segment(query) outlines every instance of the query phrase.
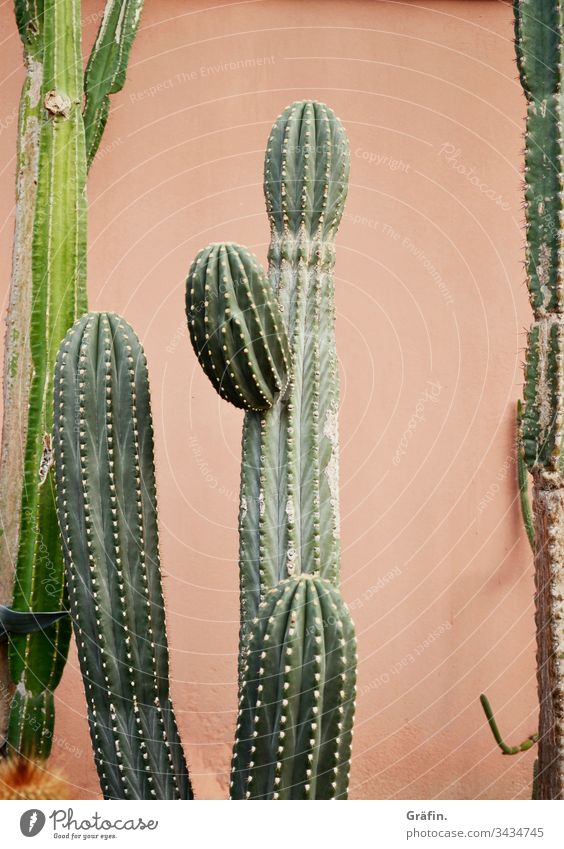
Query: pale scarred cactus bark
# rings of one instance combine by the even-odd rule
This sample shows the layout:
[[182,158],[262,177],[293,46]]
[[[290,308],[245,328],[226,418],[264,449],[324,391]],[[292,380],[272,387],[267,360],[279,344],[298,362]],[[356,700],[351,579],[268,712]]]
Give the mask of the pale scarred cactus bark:
[[147,369],[144,353],[132,328],[116,314],[92,313],[82,317],[68,333],[59,350],[55,373],[55,417],[54,444],[57,484],[57,505],[68,577],[70,607],[85,690],[94,755],[104,796],[116,799],[192,799],[192,792],[169,692],[169,663],[159,559],[152,425]]
[[525,377],[522,435],[524,458],[533,477],[533,489],[538,683],[540,707],[538,781],[538,799],[564,799],[564,374],[564,316],[562,218],[564,208],[562,84],[562,54],[564,34],[564,0],[515,0],[517,58],[521,81],[527,98],[527,122],[525,160],[525,185],[528,283],[534,321],[529,332]]

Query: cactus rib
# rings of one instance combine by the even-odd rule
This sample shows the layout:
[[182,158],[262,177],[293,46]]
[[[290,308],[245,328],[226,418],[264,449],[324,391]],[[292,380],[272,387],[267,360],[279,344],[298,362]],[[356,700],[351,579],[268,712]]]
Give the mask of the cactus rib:
[[214,244],[200,251],[193,262],[188,278],[186,292],[186,312],[192,345],[204,371],[220,395],[239,408],[259,410],[271,407],[279,394],[285,391],[289,366],[289,347],[281,316],[269,283],[255,258],[246,249],[234,244]]

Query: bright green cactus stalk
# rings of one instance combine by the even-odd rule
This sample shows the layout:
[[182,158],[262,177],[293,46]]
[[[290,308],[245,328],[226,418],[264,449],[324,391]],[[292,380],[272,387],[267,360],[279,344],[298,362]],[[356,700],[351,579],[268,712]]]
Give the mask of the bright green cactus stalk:
[[89,722],[95,759],[104,796],[116,799],[190,799],[192,792],[169,693],[169,664],[159,560],[152,422],[145,355],[132,328],[118,315],[89,313],[70,329],[60,348],[55,369],[55,415],[54,444],[57,484],[57,505],[67,569],[70,606],[87,701]]
[[[244,387],[246,414],[244,419],[239,523],[241,618],[239,671],[241,707],[233,759],[232,798],[343,798],[347,796],[355,685],[354,628],[342,600],[337,601],[340,564],[338,468],[338,369],[334,330],[335,314],[332,268],[335,260],[334,238],[341,218],[348,185],[349,158],[347,137],[335,114],[323,104],[307,101],[288,106],[274,126],[268,142],[265,166],[265,194],[271,229],[268,278],[279,312],[274,324],[283,323],[290,346],[290,371],[288,385],[282,390],[273,370],[261,369],[271,380],[261,397],[267,409],[257,410],[252,381],[241,382],[234,367],[244,364],[257,376],[256,363],[270,357],[274,362],[286,344],[280,332],[257,334],[248,322],[248,333],[237,348],[222,345],[223,326],[232,319],[220,303],[215,313],[214,331],[205,338],[209,358],[223,365],[222,375]],[[290,608],[287,618],[296,616],[298,638],[287,658],[271,654],[271,629],[281,629],[281,620],[263,616],[271,599],[283,607],[288,587],[296,589],[296,598],[307,598],[307,608],[300,616]],[[256,660],[264,654],[279,683],[291,685],[295,709],[286,713],[282,689],[272,701],[264,702],[255,686]],[[189,324],[194,318],[194,284],[210,250],[239,255],[245,268],[245,250],[228,245],[207,249],[199,255],[189,275],[187,303]],[[237,262],[231,262],[228,286],[238,304],[249,304],[251,315],[260,310]],[[333,680],[331,646],[336,626],[342,630],[345,683]],[[318,621],[313,612],[325,597],[332,600],[339,625]],[[300,666],[304,656],[320,667],[318,686],[310,691],[309,673]],[[304,623],[314,623],[320,651],[312,657]],[[255,721],[273,737],[268,742],[248,734]],[[191,335],[196,354],[201,358],[202,337]],[[331,739],[329,730],[337,713],[342,725]],[[213,270],[210,278],[219,280],[220,275]],[[219,380],[225,398],[230,394]]]
[[[109,94],[122,88],[130,50],[138,25],[143,0],[108,0],[88,65],[84,86],[85,110],[82,116],[83,83],[79,0],[15,0],[15,15],[22,41],[27,72],[21,99],[18,144],[16,223],[4,366],[4,414],[0,468],[0,601],[23,611],[64,606],[64,573],[55,513],[51,460],[51,378],[56,348],[69,325],[86,307],[85,273],[86,243],[85,186],[87,169],[95,154],[108,116]],[[70,634],[69,619],[61,619],[48,631],[12,637],[8,671],[4,645],[0,647],[0,751],[6,734],[10,749],[28,757],[47,757],[51,747],[54,710],[53,695],[64,666]],[[12,704],[8,729],[7,713]]]
[[527,120],[525,156],[526,250],[528,284],[534,320],[529,332],[525,376],[522,434],[524,457],[533,479],[534,545],[535,551],[538,684],[540,708],[538,775],[538,799],[564,799],[564,605],[564,419],[564,306],[561,227],[564,204],[562,155],[564,147],[562,119],[562,63],[564,0],[517,0],[514,4],[516,27],[516,52],[521,81],[527,98]]
[[[21,515],[13,601],[14,610],[60,610],[65,604],[64,570],[55,507],[51,454],[52,409],[51,396],[52,369],[57,348],[69,325],[86,306],[86,200],[85,195],[86,165],[82,116],[82,85],[81,34],[78,0],[63,2],[45,0],[41,24],[43,76],[39,100],[40,125],[35,206],[31,252],[31,320],[30,325],[31,379],[25,453]],[[11,709],[8,744],[23,755],[45,757],[50,751],[52,734],[53,694],[64,668],[70,635],[69,619],[62,619],[45,632],[13,637],[10,644],[10,673],[17,688]],[[31,21],[23,28],[29,32]]]

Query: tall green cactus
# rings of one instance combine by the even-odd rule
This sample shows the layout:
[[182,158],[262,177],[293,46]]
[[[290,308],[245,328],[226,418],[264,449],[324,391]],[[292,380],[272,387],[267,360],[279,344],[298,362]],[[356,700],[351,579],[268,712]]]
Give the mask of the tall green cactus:
[[[31,320],[29,325],[32,376],[30,389],[21,513],[13,605],[16,610],[57,610],[64,606],[65,592],[62,556],[54,500],[54,484],[51,468],[51,433],[52,429],[51,372],[57,348],[69,325],[86,307],[86,205],[85,191],[86,169],[84,131],[81,110],[83,90],[82,77],[80,3],[45,0],[42,18],[42,53],[43,75],[40,98],[40,131],[31,263]],[[10,646],[10,672],[17,691],[12,703],[8,739],[10,746],[24,755],[46,757],[51,747],[53,703],[53,692],[62,675],[70,634],[69,619],[62,619],[45,632],[13,637]]]
[[132,328],[117,315],[89,313],[70,329],[60,348],[55,369],[55,413],[54,446],[57,482],[57,505],[67,568],[71,611],[87,701],[92,744],[103,793],[106,798],[131,799],[188,799],[192,793],[169,693],[168,652],[159,562],[152,422],[145,355]]
[[528,335],[522,426],[524,458],[533,477],[533,493],[538,683],[540,707],[538,781],[538,799],[563,799],[564,795],[564,609],[562,601],[564,594],[564,308],[561,228],[564,203],[562,88],[562,55],[564,32],[564,0],[514,0],[517,63],[527,102],[527,120],[525,156],[526,260],[529,293],[534,319]]
[[120,91],[124,86],[129,55],[138,27],[144,0],[107,0],[99,30],[87,66],[85,76],[85,96],[84,117],[86,140],[87,161],[90,166],[98,149],[108,118],[110,105],[109,95]]
[[[347,794],[355,683],[354,629],[346,608],[336,599],[340,568],[338,466],[338,369],[334,330],[335,313],[332,269],[335,261],[334,239],[342,214],[348,186],[349,157],[347,137],[335,114],[323,104],[307,101],[288,106],[274,125],[267,146],[264,187],[271,230],[268,279],[278,312],[269,326],[251,321],[261,310],[245,269],[252,263],[257,279],[263,275],[243,249],[230,245],[201,250],[190,271],[187,289],[187,313],[194,349],[207,372],[206,361],[215,363],[214,382],[222,395],[232,401],[232,384],[237,386],[236,404],[245,407],[239,524],[241,620],[239,669],[240,709],[233,761],[232,798],[345,798]],[[307,611],[288,610],[283,623],[296,622],[299,648],[288,645],[288,656],[271,655],[269,640],[284,627],[267,602],[284,606],[286,587],[293,587],[297,598],[307,598]],[[345,685],[335,686],[330,653],[336,630],[311,612],[326,595],[337,607],[342,632]],[[276,670],[276,696],[267,704],[257,695],[255,663],[263,654]],[[289,380],[285,388],[278,369],[257,365],[276,361],[287,344],[278,324],[285,328],[290,347]],[[223,339],[233,328],[232,302],[237,304],[235,325],[245,325],[244,333],[224,346]],[[269,737],[268,745],[255,745],[248,731],[256,722]],[[301,657],[320,668],[318,685],[311,693],[310,666],[301,670]],[[312,656],[305,627],[315,622],[314,642],[318,643],[317,655]],[[342,715],[340,730],[327,740],[334,709]],[[284,684],[292,687],[293,711],[285,712]],[[217,255],[226,256],[227,278],[214,269]],[[268,767],[276,739],[282,766]],[[259,372],[266,383],[257,402],[255,387]],[[227,302],[222,296],[221,286],[231,295]],[[324,756],[318,754],[322,739]]]
[[[86,223],[85,194],[86,172],[97,149],[107,119],[109,94],[122,88],[131,45],[137,29],[143,0],[108,0],[84,80],[85,110],[82,116],[83,80],[79,0],[15,0],[16,19],[23,44],[27,73],[21,98],[18,146],[16,225],[4,371],[4,415],[0,469],[0,600],[22,611],[63,607],[64,599],[63,565],[55,513],[51,460],[51,378],[56,348],[71,322],[86,309]],[[49,754],[53,730],[53,691],[62,675],[70,634],[69,620],[61,619],[48,631],[11,637],[8,677],[16,687],[6,730],[6,714],[11,694],[6,682],[4,647],[0,646],[0,744],[6,732],[10,750],[42,759]]]

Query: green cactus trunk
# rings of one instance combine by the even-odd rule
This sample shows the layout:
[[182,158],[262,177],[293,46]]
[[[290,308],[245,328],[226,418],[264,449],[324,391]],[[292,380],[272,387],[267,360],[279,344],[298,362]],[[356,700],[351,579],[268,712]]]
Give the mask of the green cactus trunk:
[[[58,346],[69,325],[86,307],[86,209],[85,202],[86,160],[82,113],[82,74],[80,8],[78,0],[59,2],[45,0],[42,18],[43,74],[39,106],[40,125],[37,178],[31,257],[31,316],[29,341],[32,371],[23,473],[23,488],[13,603],[15,610],[58,610],[65,605],[64,569],[54,501],[54,481],[51,467],[52,397],[52,370]],[[45,632],[12,637],[9,652],[11,677],[17,688],[11,711],[8,738],[9,747],[27,756],[47,757],[52,743],[53,692],[63,671],[70,637],[70,622],[64,618]]]
[[55,372],[55,415],[54,446],[57,481],[57,504],[68,576],[70,607],[85,690],[94,755],[104,796],[113,799],[192,799],[192,792],[169,693],[168,651],[159,561],[152,422],[145,355],[132,328],[116,314],[89,314],[82,317],[68,333],[61,346]]
[[[50,469],[50,380],[55,350],[72,320],[86,309],[85,272],[85,189],[86,171],[96,153],[108,115],[110,94],[123,87],[129,54],[138,26],[143,0],[108,0],[85,76],[85,110],[82,118],[82,68],[79,0],[15,0],[15,14],[23,45],[27,74],[21,98],[18,146],[16,224],[4,370],[4,415],[0,469],[0,602],[24,610],[60,606],[65,592],[58,530],[54,518],[53,483]],[[50,750],[54,716],[53,693],[63,669],[70,635],[69,620],[62,620],[47,633],[12,638],[9,671],[5,645],[0,645],[0,748],[7,732],[10,748],[27,756],[46,757]],[[7,716],[12,703],[9,730]]]
[[[215,246],[200,251],[188,278],[187,311],[193,348],[220,395],[245,408],[239,521],[241,622],[239,662],[240,706],[232,768],[231,798],[347,798],[354,703],[356,658],[353,625],[337,590],[340,568],[338,466],[338,369],[334,330],[335,316],[333,276],[334,240],[343,210],[348,184],[348,144],[344,130],[332,111],[322,104],[308,101],[293,104],[278,118],[269,138],[265,166],[265,195],[271,230],[268,277],[279,315],[269,323],[253,323],[265,298],[248,284],[248,263],[262,276],[244,249],[229,244],[222,248],[241,262],[230,262],[226,276],[210,268],[209,257]],[[336,620],[343,644],[338,682],[332,662]],[[273,606],[285,605],[287,591],[307,607],[302,613],[291,607],[280,619]],[[263,702],[255,676],[274,676],[269,701]],[[331,625],[316,614],[325,606],[322,598],[329,597],[337,610]],[[284,652],[270,652],[287,627],[290,641]],[[227,303],[222,297],[222,287],[231,293]],[[290,366],[287,386],[281,373]],[[312,674],[320,676],[312,691]],[[279,355],[289,347],[290,357]]]
[[334,238],[341,218],[348,185],[348,144],[343,128],[330,109],[318,103],[305,102],[292,105],[278,119],[269,138],[265,163],[265,194],[270,224],[269,277],[281,311],[291,345],[292,365],[289,389],[265,414],[247,413],[244,421],[240,516],[241,616],[242,627],[241,664],[245,652],[246,632],[264,594],[286,577],[303,573],[315,574],[337,584],[339,577],[338,408],[339,381],[334,330],[335,313],[332,269],[335,261]]
[[564,655],[564,479],[563,425],[564,397],[564,315],[561,220],[564,207],[562,84],[562,65],[564,1],[517,0],[514,4],[516,27],[516,50],[521,81],[527,98],[527,119],[525,161],[525,184],[527,252],[526,261],[529,291],[534,320],[529,332],[525,376],[522,440],[525,461],[533,477],[533,493],[538,684],[540,707],[539,736],[538,799],[564,799],[564,673],[561,666]]

